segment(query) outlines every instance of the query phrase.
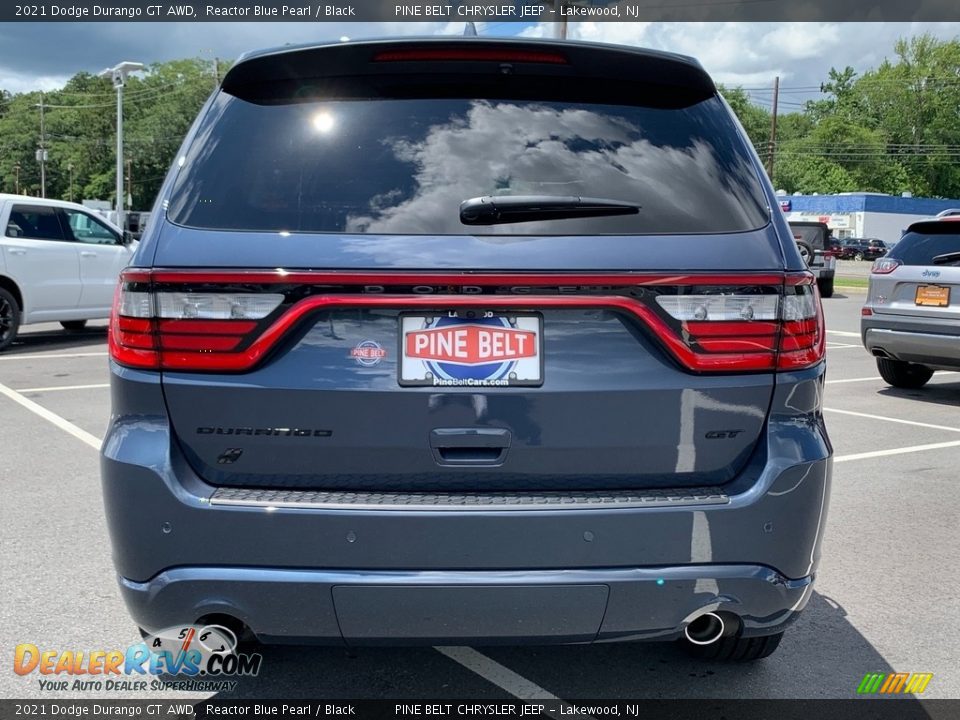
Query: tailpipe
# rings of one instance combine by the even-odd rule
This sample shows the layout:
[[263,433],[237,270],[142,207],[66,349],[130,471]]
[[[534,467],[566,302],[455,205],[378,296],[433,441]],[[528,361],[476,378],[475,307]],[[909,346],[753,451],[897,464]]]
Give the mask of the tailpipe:
[[686,638],[691,644],[703,646],[709,645],[717,641],[727,633],[728,627],[722,616],[712,612],[707,612],[694,619],[685,627],[684,632]]

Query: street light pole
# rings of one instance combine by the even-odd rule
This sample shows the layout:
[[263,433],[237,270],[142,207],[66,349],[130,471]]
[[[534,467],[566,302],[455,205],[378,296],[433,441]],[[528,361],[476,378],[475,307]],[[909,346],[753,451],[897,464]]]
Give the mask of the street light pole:
[[112,68],[108,68],[100,73],[100,77],[111,78],[117,93],[117,138],[116,161],[116,223],[122,230],[124,226],[123,162],[123,89],[129,73],[143,70],[144,64],[135,62],[124,61]]
[[40,111],[40,140],[39,147],[36,153],[36,158],[40,165],[41,189],[41,197],[46,198],[46,180],[45,167],[48,156],[45,141],[45,124],[44,120],[45,116],[44,112],[45,108],[44,99],[44,93],[40,92],[40,102],[37,106]]

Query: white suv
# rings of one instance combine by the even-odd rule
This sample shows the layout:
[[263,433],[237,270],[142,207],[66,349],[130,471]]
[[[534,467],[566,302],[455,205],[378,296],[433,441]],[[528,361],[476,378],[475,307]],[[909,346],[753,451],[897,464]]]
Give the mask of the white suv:
[[120,271],[129,264],[134,250],[121,230],[81,205],[67,202],[0,193],[0,351],[12,343],[21,325],[44,322],[59,321],[66,330],[82,329],[87,320],[109,317],[114,290]]

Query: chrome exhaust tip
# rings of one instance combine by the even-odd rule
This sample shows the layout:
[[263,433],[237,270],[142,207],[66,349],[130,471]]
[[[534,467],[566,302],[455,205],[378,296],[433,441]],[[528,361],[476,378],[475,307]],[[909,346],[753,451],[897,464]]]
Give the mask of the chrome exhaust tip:
[[694,645],[709,645],[719,640],[724,634],[726,627],[723,618],[717,614],[710,611],[699,616],[692,621],[685,627],[684,632],[686,639]]

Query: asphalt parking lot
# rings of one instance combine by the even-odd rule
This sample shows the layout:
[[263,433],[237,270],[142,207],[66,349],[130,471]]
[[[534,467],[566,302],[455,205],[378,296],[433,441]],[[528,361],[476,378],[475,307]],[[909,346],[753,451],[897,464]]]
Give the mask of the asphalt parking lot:
[[[862,296],[840,290],[824,304],[828,327],[827,423],[836,451],[832,498],[816,591],[806,611],[772,658],[745,666],[692,662],[677,646],[650,644],[528,648],[362,649],[352,655],[339,648],[265,647],[262,674],[241,682],[232,697],[419,698],[738,698],[848,698],[867,672],[933,672],[924,698],[960,698],[957,649],[960,645],[960,599],[956,590],[960,508],[960,374],[936,374],[926,389],[898,391],[881,382],[874,363],[860,345],[858,326]],[[116,590],[101,504],[97,446],[108,421],[109,401],[105,323],[95,323],[82,332],[68,335],[55,326],[27,327],[18,343],[0,356],[0,540],[0,642],[5,658],[0,677],[0,696],[8,698],[85,697],[86,693],[41,692],[36,675],[21,677],[10,670],[14,645],[27,642],[49,649],[122,650],[139,639]],[[138,697],[137,693],[117,692],[110,697]]]

